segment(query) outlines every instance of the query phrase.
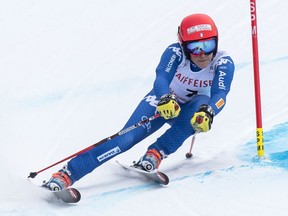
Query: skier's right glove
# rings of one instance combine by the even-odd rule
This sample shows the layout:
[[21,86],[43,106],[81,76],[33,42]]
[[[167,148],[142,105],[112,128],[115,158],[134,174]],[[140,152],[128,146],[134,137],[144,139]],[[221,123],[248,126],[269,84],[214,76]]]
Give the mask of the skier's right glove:
[[166,94],[162,96],[161,97],[159,101],[157,106],[157,110],[163,118],[167,119],[165,120],[177,117],[179,114],[181,109],[178,103],[177,104],[176,96],[173,94]]

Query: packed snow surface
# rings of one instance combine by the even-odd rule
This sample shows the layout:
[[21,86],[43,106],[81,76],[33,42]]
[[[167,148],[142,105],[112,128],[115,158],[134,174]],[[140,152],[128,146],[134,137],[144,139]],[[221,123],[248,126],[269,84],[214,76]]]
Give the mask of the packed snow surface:
[[[288,62],[286,36],[286,26],[288,1],[275,0],[257,1],[258,34],[265,158],[257,158],[256,139],[256,128],[250,10],[250,1],[226,0],[195,1],[191,0],[145,0],[122,1],[102,0],[93,1],[61,0],[12,0],[8,1],[0,0],[0,130],[1,155],[0,160],[1,179],[0,215],[36,216],[41,215],[142,216],[146,215],[211,216],[241,216],[245,215],[284,216],[288,215],[288,117],[287,68]],[[162,53],[168,45],[177,41],[177,26],[186,15],[199,12],[209,14],[217,23],[219,31],[219,48],[228,52],[235,61],[236,69],[231,91],[225,109],[215,118],[211,132],[197,135],[193,150],[194,158],[185,159],[192,138],[187,140],[179,150],[162,162],[160,169],[170,177],[170,184],[164,187],[145,180],[131,178],[116,165],[115,160],[128,164],[142,156],[146,149],[166,128],[143,141],[127,152],[114,158],[73,185],[82,192],[82,200],[77,204],[50,203],[51,195],[36,186],[65,164],[60,164],[39,174],[34,179],[26,180],[29,173],[46,167],[119,131],[144,95],[151,89],[155,74],[155,69]]]

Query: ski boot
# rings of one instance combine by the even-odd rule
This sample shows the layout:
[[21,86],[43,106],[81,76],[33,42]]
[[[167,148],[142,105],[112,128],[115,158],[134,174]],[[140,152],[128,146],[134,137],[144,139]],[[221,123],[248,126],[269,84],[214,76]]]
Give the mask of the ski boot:
[[133,167],[144,170],[148,172],[150,172],[158,168],[161,162],[162,158],[162,156],[157,150],[153,149],[149,149],[145,154],[145,155],[141,157],[139,161],[137,162],[134,161]]
[[63,190],[67,188],[72,185],[72,181],[69,176],[70,173],[66,166],[64,166],[63,169],[59,170],[58,172],[54,173],[48,182],[44,181],[42,186],[52,191],[58,191]]

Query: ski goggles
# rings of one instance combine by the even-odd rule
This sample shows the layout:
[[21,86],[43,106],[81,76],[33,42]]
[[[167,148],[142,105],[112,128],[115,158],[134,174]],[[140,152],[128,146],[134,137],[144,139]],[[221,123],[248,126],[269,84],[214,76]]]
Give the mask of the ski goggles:
[[186,50],[191,54],[195,56],[198,56],[204,53],[205,55],[209,55],[214,52],[217,46],[217,43],[215,38],[209,38],[211,39],[200,41],[194,41],[186,44]]

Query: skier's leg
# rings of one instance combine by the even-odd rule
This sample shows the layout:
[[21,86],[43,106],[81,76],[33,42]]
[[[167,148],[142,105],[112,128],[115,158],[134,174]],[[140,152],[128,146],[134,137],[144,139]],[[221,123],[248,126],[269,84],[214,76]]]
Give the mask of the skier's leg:
[[190,103],[185,104],[182,108],[180,115],[175,120],[172,125],[163,135],[158,138],[156,142],[149,147],[149,150],[151,147],[163,152],[166,155],[173,153],[183,144],[185,140],[195,133],[192,126],[191,127],[190,121],[193,115],[199,108],[202,104],[206,104],[209,100],[210,99],[208,96],[200,95],[194,98]]
[[[171,120],[171,127],[151,145],[148,148],[148,150],[144,156],[140,160],[138,163],[140,165],[144,164],[142,168],[148,170],[144,167],[151,167],[155,169],[159,167],[161,160],[170,154],[174,153],[184,142],[186,139],[195,133],[190,123],[190,121],[193,115],[199,108],[202,104],[206,104],[209,100],[209,96],[197,96],[189,103],[185,104],[181,106],[181,112],[177,118]],[[156,150],[161,154],[155,154]]]
[[[161,127],[162,127],[165,122],[164,118],[158,118],[141,126],[127,133],[117,137],[105,143],[94,148],[89,151],[78,156],[74,158],[68,162],[68,169],[70,173],[70,177],[73,183],[81,178],[85,175],[91,172],[96,168],[105,162],[109,160],[115,156],[126,151],[142,140],[156,131]],[[157,101],[152,90],[140,103],[124,127],[125,128],[135,124],[136,123],[155,115]]]

